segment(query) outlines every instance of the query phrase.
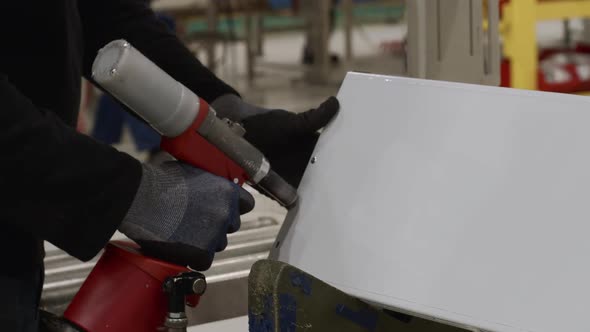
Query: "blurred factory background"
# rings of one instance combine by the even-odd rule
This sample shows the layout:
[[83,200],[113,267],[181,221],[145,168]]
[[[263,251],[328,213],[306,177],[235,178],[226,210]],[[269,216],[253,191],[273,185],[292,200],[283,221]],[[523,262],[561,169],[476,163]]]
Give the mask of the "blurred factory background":
[[[583,19],[590,16],[590,1],[576,0],[407,0],[316,0],[154,0],[151,5],[203,63],[238,90],[246,100],[261,106],[299,112],[316,106],[328,96],[336,94],[346,72],[353,71],[392,75],[407,75],[426,78],[583,94],[590,89],[590,24]],[[213,268],[206,273],[210,287],[199,308],[189,313],[194,324],[242,316],[247,312],[247,277],[252,263],[266,257],[286,212],[273,202],[257,194],[257,209],[244,217],[242,230],[230,236],[229,248],[217,256]],[[124,119],[99,116],[101,107],[107,107],[98,90],[85,83],[79,130],[95,136],[107,137],[114,146],[143,160],[158,159],[157,143],[142,144],[144,135]],[[82,263],[47,244],[46,275],[42,304],[47,310],[60,313],[66,306],[96,262]],[[99,122],[106,127],[99,130]]]

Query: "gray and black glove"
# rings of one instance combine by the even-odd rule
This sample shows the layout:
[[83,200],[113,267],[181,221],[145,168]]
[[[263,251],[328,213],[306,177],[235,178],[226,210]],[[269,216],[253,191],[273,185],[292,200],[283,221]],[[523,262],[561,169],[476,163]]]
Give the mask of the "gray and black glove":
[[215,100],[211,105],[216,110],[219,117],[241,122],[246,131],[244,138],[261,151],[269,160],[274,170],[293,186],[298,186],[317,142],[319,136],[318,131],[327,125],[338,112],[339,108],[339,101],[334,97],[330,97],[317,108],[301,113],[294,113],[283,110],[271,110],[258,107],[246,103],[240,98],[234,95],[225,95]]
[[227,234],[237,231],[240,226],[240,215],[249,212],[254,206],[254,199],[247,191],[232,182],[204,171],[176,161],[170,161],[158,166],[144,165],[141,183],[133,203],[120,227],[120,231],[139,244],[146,255],[181,265],[187,265],[196,270],[205,270],[210,267],[215,253],[224,249],[227,245]]

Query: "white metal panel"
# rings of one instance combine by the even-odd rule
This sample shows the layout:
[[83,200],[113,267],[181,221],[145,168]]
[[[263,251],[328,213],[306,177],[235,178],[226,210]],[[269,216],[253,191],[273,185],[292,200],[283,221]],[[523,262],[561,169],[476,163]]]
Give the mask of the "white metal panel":
[[490,331],[589,331],[590,322],[587,318],[590,300],[590,98],[452,83],[349,73],[340,89],[341,112],[321,137],[315,152],[317,161],[308,167],[300,188],[301,201],[298,213],[289,215],[293,222],[279,249],[279,259],[294,265],[352,294],[387,306]]

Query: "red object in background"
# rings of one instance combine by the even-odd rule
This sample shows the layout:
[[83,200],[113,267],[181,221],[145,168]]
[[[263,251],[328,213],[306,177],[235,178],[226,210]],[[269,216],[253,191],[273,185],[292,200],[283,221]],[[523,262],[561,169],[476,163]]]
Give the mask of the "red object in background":
[[[510,66],[510,62],[508,59],[504,58],[501,62],[501,68],[500,66],[501,75],[500,86],[503,87],[510,87],[511,83]],[[501,0],[499,1],[500,13],[500,18],[502,18],[503,13],[504,5],[509,3],[511,1],[509,0]]]
[[[163,326],[167,310],[167,299],[162,289],[162,283],[166,278],[189,270],[185,267],[175,265],[141,255],[136,244],[122,241],[113,241],[107,245],[104,253],[65,312],[64,317],[89,332],[111,332],[115,331],[136,332],[156,331]],[[188,301],[189,305],[197,306],[199,297],[194,296]]]
[[[545,77],[545,74],[541,68],[538,68],[537,75],[537,89],[541,91],[568,93],[574,93],[584,91],[590,91],[590,81],[581,79],[577,70],[576,64],[571,63],[561,65],[561,69],[565,70],[572,77],[568,80],[563,82],[548,82]],[[590,54],[590,45],[586,44],[578,44],[575,48],[571,49],[561,48],[550,48],[544,49],[539,52],[539,63],[559,53],[566,54]],[[503,59],[501,66],[501,87],[511,87],[510,63],[509,59]]]
[[553,92],[568,93],[572,93],[584,90],[584,83],[579,78],[576,71],[576,66],[571,64],[562,65],[562,69],[566,70],[570,74],[571,79],[563,82],[547,82],[544,74],[540,69],[537,74],[538,80],[538,84],[537,89],[541,91]]
[[[563,70],[567,71],[571,78],[570,80],[559,83],[546,81],[542,71],[539,67],[538,74],[538,89],[542,91],[546,91],[568,93],[572,93],[590,90],[590,80],[585,80],[581,78],[578,72],[576,63],[568,63],[561,66]],[[539,63],[557,54],[568,54],[573,55],[577,54],[582,55],[590,55],[590,46],[586,44],[581,43],[572,49],[564,48],[549,48],[541,51],[539,57]]]

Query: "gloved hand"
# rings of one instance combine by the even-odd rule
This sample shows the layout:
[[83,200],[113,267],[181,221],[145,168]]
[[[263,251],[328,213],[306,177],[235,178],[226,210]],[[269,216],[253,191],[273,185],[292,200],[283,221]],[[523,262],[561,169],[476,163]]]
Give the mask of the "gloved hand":
[[169,161],[158,166],[144,165],[141,183],[135,198],[119,229],[123,233],[139,244],[146,255],[202,271],[208,269],[211,265],[215,252],[223,250],[227,245],[227,234],[237,231],[240,226],[240,215],[249,212],[254,206],[254,199],[249,193],[237,185],[225,179],[176,161]]
[[300,182],[319,136],[318,131],[329,123],[332,118],[339,112],[339,102],[335,97],[331,97],[315,109],[302,113],[293,113],[282,110],[270,110],[253,106],[242,101],[239,97],[232,95],[226,95],[219,98],[210,105],[216,110],[219,117],[241,122],[246,131],[244,138],[260,150],[269,160],[273,169],[290,184],[297,187]]

